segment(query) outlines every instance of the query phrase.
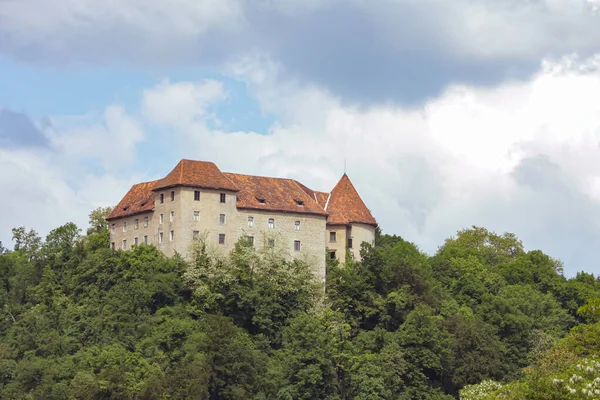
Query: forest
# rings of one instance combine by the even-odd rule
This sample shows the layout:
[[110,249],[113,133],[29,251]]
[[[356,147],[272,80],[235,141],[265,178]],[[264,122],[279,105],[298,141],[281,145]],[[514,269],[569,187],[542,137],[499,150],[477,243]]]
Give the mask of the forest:
[[221,255],[201,240],[193,244],[191,262],[178,257],[167,258],[154,247],[141,245],[127,251],[110,250],[105,208],[90,213],[90,225],[85,232],[70,222],[53,230],[44,238],[23,227],[13,229],[12,251],[0,246],[0,399],[282,399],[438,400],[447,399],[600,399],[600,281],[592,274],[581,272],[570,278],[563,276],[561,262],[538,250],[527,251],[515,234],[497,234],[477,226],[454,233],[430,256],[402,238],[377,232],[375,246],[361,245],[362,262],[328,263],[325,287],[311,274],[311,266],[297,260],[289,261],[279,249],[257,250],[243,237],[230,254]]

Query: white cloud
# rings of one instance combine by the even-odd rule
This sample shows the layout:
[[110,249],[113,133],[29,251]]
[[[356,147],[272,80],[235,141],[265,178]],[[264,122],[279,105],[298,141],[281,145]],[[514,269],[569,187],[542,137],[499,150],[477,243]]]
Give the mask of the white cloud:
[[568,271],[595,268],[594,260],[599,255],[593,242],[600,232],[600,159],[596,156],[600,141],[600,67],[595,58],[583,61],[570,57],[556,63],[546,62],[530,81],[515,81],[485,89],[463,85],[450,87],[439,97],[418,108],[388,106],[364,108],[349,105],[324,90],[279,80],[277,64],[248,59],[229,67],[230,73],[247,82],[250,91],[265,109],[281,117],[266,136],[251,132],[224,132],[196,127],[203,119],[197,117],[192,124],[177,127],[184,137],[185,157],[213,160],[225,171],[295,177],[315,189],[329,190],[341,176],[345,157],[348,161],[348,173],[385,231],[399,234],[431,252],[457,230],[475,224],[499,231],[510,231],[518,234],[530,248],[539,248],[566,261]]
[[142,97],[142,107],[144,115],[152,122],[159,124],[170,124],[176,126],[184,126],[189,124],[199,118],[207,118],[207,108],[216,102],[222,101],[226,99],[227,95],[220,81],[212,80],[205,80],[197,83],[189,82],[178,82],[172,84],[166,79],[152,88],[144,91]]
[[131,163],[136,160],[136,146],[143,140],[144,134],[135,118],[128,116],[122,107],[112,105],[107,107],[100,118],[93,115],[83,116],[59,117],[54,118],[52,128],[48,128],[48,133],[53,147],[62,154],[73,160],[100,160],[106,169],[115,169]]

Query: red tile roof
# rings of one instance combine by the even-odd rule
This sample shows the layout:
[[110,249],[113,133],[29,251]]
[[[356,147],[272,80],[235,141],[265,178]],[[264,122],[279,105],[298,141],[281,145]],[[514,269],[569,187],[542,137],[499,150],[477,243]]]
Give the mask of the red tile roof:
[[321,215],[326,216],[327,212],[307,192],[305,187],[295,180],[290,179],[263,177],[229,173],[224,173],[235,185],[242,189],[238,192],[237,205],[238,209],[249,209],[301,213]]
[[146,212],[153,211],[154,207],[154,194],[152,191],[158,181],[153,181],[134,185],[107,217],[106,219],[109,220],[126,217]]
[[211,162],[187,160],[183,159],[177,165],[168,175],[157,183],[154,190],[159,190],[169,188],[176,186],[187,186],[219,190],[240,191],[220,170],[215,164]]
[[177,186],[185,186],[233,191],[237,192],[237,207],[241,209],[250,209],[302,213],[327,216],[327,224],[346,225],[352,223],[377,224],[345,173],[331,193],[314,191],[292,179],[262,177],[230,173],[222,173],[214,163],[201,161],[181,160],[175,168],[163,179],[134,185],[106,219],[111,220],[151,211],[154,209],[154,191]]
[[327,221],[328,224],[335,224],[346,225],[350,223],[362,223],[377,226],[376,221],[371,214],[346,174],[345,173],[332,191],[330,198],[327,204],[326,210],[329,214]]

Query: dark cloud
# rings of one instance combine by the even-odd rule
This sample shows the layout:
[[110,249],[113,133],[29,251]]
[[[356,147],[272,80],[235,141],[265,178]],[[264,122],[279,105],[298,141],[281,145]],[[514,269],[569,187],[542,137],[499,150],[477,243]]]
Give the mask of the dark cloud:
[[[525,78],[539,68],[540,56],[547,54],[545,50],[534,49],[525,55],[502,52],[495,56],[482,57],[473,55],[460,28],[449,27],[449,20],[461,25],[459,10],[448,14],[447,8],[434,1],[407,1],[366,3],[359,1],[324,1],[323,5],[307,11],[283,11],[279,8],[252,6],[259,3],[243,2],[243,19],[235,23],[235,30],[214,24],[200,33],[188,33],[177,26],[170,26],[176,18],[165,18],[164,26],[147,27],[142,24],[115,23],[118,19],[105,21],[99,16],[95,16],[78,30],[60,25],[60,43],[54,43],[55,37],[18,41],[13,31],[9,36],[0,29],[0,51],[33,63],[74,64],[85,62],[97,65],[126,62],[139,66],[203,66],[218,67],[248,52],[266,54],[282,65],[285,76],[306,83],[316,83],[348,101],[362,104],[385,103],[416,104],[436,95],[450,83],[468,83],[474,85],[491,85],[509,78]],[[470,2],[457,2],[456,9],[465,8]],[[186,10],[168,11],[174,16]],[[148,8],[157,7],[150,0]],[[581,50],[576,45],[569,50]],[[299,1],[297,8],[304,8]]]
[[44,147],[48,145],[48,140],[36,127],[29,117],[22,113],[15,112],[3,107],[0,111],[0,147]]

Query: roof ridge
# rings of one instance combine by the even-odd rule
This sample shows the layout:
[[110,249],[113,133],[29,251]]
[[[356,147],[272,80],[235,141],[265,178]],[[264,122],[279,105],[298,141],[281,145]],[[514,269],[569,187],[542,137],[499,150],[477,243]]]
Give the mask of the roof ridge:
[[181,163],[180,175],[179,180],[180,183],[183,182],[183,172],[185,163],[186,162],[182,159],[180,163]]
[[[312,200],[311,196],[307,193],[306,193],[302,187],[302,186],[306,186],[302,184],[294,179],[291,179],[291,180],[300,190],[303,193],[309,198]],[[313,195],[315,196],[315,204],[320,208],[324,210],[318,203],[317,199],[316,201],[316,196],[313,190]],[[307,187],[310,191],[311,190],[313,189],[311,189]]]

